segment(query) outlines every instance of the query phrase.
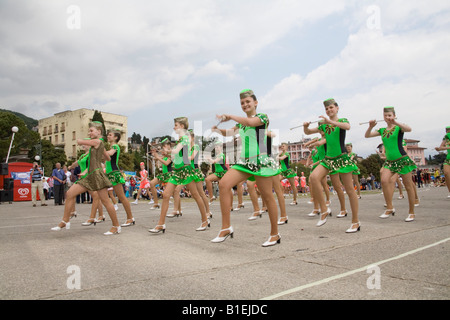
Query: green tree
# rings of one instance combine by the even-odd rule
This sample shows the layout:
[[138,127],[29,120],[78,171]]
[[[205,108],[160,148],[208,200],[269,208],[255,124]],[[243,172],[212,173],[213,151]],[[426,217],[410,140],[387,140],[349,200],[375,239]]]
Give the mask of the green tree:
[[106,135],[107,137],[106,128],[104,124],[104,120],[100,111],[95,110],[94,113],[92,120],[93,121],[98,121],[102,123],[102,128],[103,138],[106,142]]
[[19,153],[20,149],[27,149],[32,150],[37,143],[39,143],[40,138],[38,133],[29,129],[26,125],[24,121],[14,114],[8,111],[0,111],[0,158],[3,163],[6,159],[10,144],[12,136],[12,127],[16,126],[19,130],[15,135],[13,145],[9,156]]
[[363,176],[368,176],[371,172],[375,176],[377,181],[380,181],[380,170],[384,162],[380,157],[378,154],[372,154],[367,157],[367,158],[362,160],[361,163],[358,163],[358,167],[360,168],[361,174]]
[[46,176],[50,175],[52,170],[57,162],[61,163],[61,165],[67,164],[67,158],[64,149],[55,146],[48,140],[41,140],[42,148],[42,166],[44,167]]

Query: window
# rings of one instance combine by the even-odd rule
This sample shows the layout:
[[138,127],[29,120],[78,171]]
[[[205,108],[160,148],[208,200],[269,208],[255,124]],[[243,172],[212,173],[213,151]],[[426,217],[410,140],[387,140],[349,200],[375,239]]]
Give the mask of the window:
[[55,135],[55,144],[58,144],[58,135]]
[[76,145],[72,145],[72,155],[75,159],[77,156],[77,152]]
[[44,127],[43,130],[43,134],[44,136],[47,135],[47,127]]
[[65,132],[65,122],[62,122],[61,125],[61,132]]
[[73,131],[72,134],[72,140],[76,140],[76,131]]
[[64,134],[61,134],[61,143],[65,143],[64,142],[65,137]]
[[58,124],[55,124],[55,126],[54,133],[58,133]]

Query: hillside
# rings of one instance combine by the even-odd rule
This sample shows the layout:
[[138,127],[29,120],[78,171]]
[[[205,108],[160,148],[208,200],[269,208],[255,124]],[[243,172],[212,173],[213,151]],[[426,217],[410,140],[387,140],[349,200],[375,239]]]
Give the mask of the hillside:
[[38,120],[28,117],[21,113],[9,110],[4,109],[0,109],[0,111],[8,112],[13,114],[15,115],[24,121],[28,129],[32,130],[32,128],[37,126],[38,124]]

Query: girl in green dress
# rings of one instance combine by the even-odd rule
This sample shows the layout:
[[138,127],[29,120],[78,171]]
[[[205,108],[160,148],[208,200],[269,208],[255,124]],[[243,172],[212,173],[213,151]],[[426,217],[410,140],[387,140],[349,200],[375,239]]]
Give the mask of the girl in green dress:
[[189,159],[190,142],[190,138],[187,131],[189,126],[188,119],[185,117],[174,118],[174,131],[180,138],[177,144],[171,152],[171,156],[173,164],[173,172],[167,183],[167,184],[163,193],[163,200],[160,217],[158,223],[155,228],[148,230],[152,233],[156,233],[165,232],[165,218],[168,210],[170,198],[177,186],[182,185],[186,185],[197,205],[201,214],[202,223],[200,227],[195,230],[199,231],[203,231],[210,226],[210,222],[206,214],[206,210],[201,197],[197,190],[195,179],[196,179],[196,175]]
[[[305,146],[309,148],[311,152],[305,165],[311,167],[311,173],[319,165],[321,160],[325,158],[326,152],[326,140],[322,138],[316,138],[305,144]],[[311,183],[311,177],[309,177],[310,192],[311,196],[311,201],[314,205],[313,211],[307,215],[313,217],[320,214],[319,203],[314,199],[313,195],[313,191],[314,187]],[[324,176],[321,181],[321,185],[325,193],[326,199],[326,206],[329,206],[331,204],[330,197],[330,193],[329,186],[327,180],[327,176]]]
[[[150,188],[154,201],[154,205],[149,209],[153,210],[160,207],[157,194],[156,185],[160,184],[167,183],[171,177],[173,172],[173,165],[171,157],[171,141],[167,138],[161,141],[162,151],[160,155],[154,147],[151,152],[154,159],[158,161],[162,164],[162,172],[150,181]],[[172,213],[166,216],[170,218],[182,216],[181,207],[180,191],[183,186],[184,185],[180,185],[175,188],[173,195],[174,201],[174,209]]]
[[329,173],[333,180],[333,175],[339,176],[340,174],[345,189],[349,198],[352,211],[352,225],[345,231],[348,233],[353,233],[360,230],[360,222],[358,218],[358,211],[359,209],[357,196],[353,186],[352,172],[356,169],[354,164],[348,155],[345,146],[345,141],[346,131],[350,129],[350,124],[347,119],[338,117],[339,106],[334,99],[329,99],[324,101],[325,110],[328,117],[320,116],[323,120],[320,124],[318,128],[309,129],[310,122],[304,122],[304,133],[309,135],[322,132],[326,141],[326,156],[314,170],[310,176],[311,182],[314,185],[313,190],[313,198],[318,201],[321,212],[320,219],[316,226],[321,226],[326,223],[328,215],[331,215],[331,208],[327,208],[322,191],[321,184],[322,178]]
[[213,188],[212,183],[220,181],[222,177],[226,174],[227,170],[226,163],[226,156],[223,150],[222,142],[217,141],[215,145],[215,152],[216,156],[215,159],[208,159],[212,167],[212,173],[207,176],[205,180],[206,186],[208,193],[211,202],[217,199],[213,194]]
[[437,152],[438,151],[443,151],[447,150],[447,154],[446,159],[444,162],[443,169],[445,177],[446,185],[448,189],[449,195],[448,193],[448,198],[450,198],[450,126],[446,126],[446,134],[444,137],[440,146],[435,148]]
[[204,204],[208,219],[212,218],[212,214],[210,210],[209,200],[204,191],[203,184],[205,178],[200,168],[199,159],[201,149],[199,145],[195,143],[195,136],[193,130],[190,130],[191,146],[189,158],[191,162],[191,165],[193,168],[196,176],[194,181],[198,192],[202,199]]
[[[357,189],[356,189],[358,197],[358,199],[361,199],[361,194],[359,178],[360,172],[359,167],[358,170],[353,171],[352,174],[353,182]],[[355,166],[357,166],[356,163],[356,155],[353,151],[353,148],[352,143],[348,143],[346,144],[346,148],[348,155],[349,155],[351,160],[354,162]]]
[[374,130],[373,129],[377,124],[377,120],[370,120],[368,129],[365,134],[366,138],[381,136],[385,151],[386,161],[381,172],[381,182],[387,208],[380,218],[387,218],[396,213],[392,202],[394,185],[391,182],[394,175],[398,174],[402,176],[403,183],[408,194],[409,206],[409,214],[405,221],[407,222],[414,221],[415,217],[414,207],[415,201],[414,183],[412,179],[412,171],[417,167],[407,154],[402,145],[404,132],[411,132],[411,128],[407,125],[396,121],[395,111],[394,107],[385,107],[383,114],[387,127]]
[[126,197],[123,188],[123,184],[125,184],[125,180],[119,166],[120,147],[117,142],[120,141],[121,135],[120,131],[116,130],[112,130],[107,134],[107,139],[111,146],[111,149],[107,151],[108,155],[110,156],[111,160],[105,162],[106,173],[113,186],[113,189],[119,200],[122,204],[126,212],[127,220],[120,226],[126,227],[135,224],[135,220],[133,216],[131,211],[131,207],[130,203]]
[[222,178],[219,183],[220,201],[222,217],[222,228],[217,237],[211,241],[215,243],[222,242],[229,237],[233,237],[234,230],[231,224],[230,217],[232,194],[231,190],[233,186],[250,178],[255,179],[262,197],[267,205],[271,227],[269,239],[262,245],[265,247],[275,245],[280,242],[281,237],[278,231],[278,211],[277,204],[272,193],[273,176],[278,175],[280,171],[278,163],[272,157],[268,156],[266,139],[269,122],[267,115],[262,113],[257,113],[258,102],[252,90],[245,90],[240,93],[241,109],[247,115],[243,117],[228,114],[218,115],[217,118],[225,122],[232,120],[238,123],[230,130],[219,129],[215,125],[212,130],[224,136],[234,136],[239,133],[241,140],[241,151],[235,165],[232,166]]
[[58,231],[63,228],[70,229],[70,212],[76,199],[76,196],[89,190],[92,191],[97,191],[102,203],[107,210],[113,224],[113,226],[105,235],[117,234],[121,232],[121,227],[118,221],[115,209],[108,196],[107,188],[112,186],[111,182],[103,171],[101,164],[104,157],[108,161],[111,159],[104,147],[104,144],[101,138],[102,136],[102,124],[99,122],[92,122],[89,126],[89,136],[91,140],[78,139],[77,144],[82,145],[86,145],[90,147],[89,156],[89,161],[87,167],[88,172],[85,177],[73,184],[66,194],[66,199],[63,218],[59,225],[51,229],[54,231]]
[[284,178],[288,179],[293,191],[293,199],[292,203],[289,204],[292,205],[297,205],[297,189],[295,181],[296,172],[290,168],[290,156],[288,152],[287,151],[287,144],[283,142],[280,146],[280,152],[277,156],[276,158],[280,163],[281,168],[280,181]]

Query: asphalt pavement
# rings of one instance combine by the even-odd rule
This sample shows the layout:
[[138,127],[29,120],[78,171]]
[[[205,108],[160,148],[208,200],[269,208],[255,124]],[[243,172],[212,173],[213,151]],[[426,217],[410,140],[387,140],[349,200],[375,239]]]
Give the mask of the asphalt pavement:
[[[88,227],[80,225],[89,217],[90,204],[80,204],[76,206],[78,217],[71,219],[71,229],[54,232],[49,229],[57,225],[62,218],[63,206],[53,206],[53,201],[47,201],[48,207],[32,207],[31,202],[4,203],[0,205],[0,300],[187,300],[191,301],[216,300],[448,300],[450,296],[449,250],[450,246],[450,199],[446,188],[429,187],[417,189],[421,204],[416,209],[416,221],[405,222],[408,212],[408,199],[399,200],[395,194],[396,215],[386,219],[378,218],[383,212],[384,199],[380,192],[363,192],[359,201],[361,230],[353,234],[344,233],[351,223],[351,217],[336,219],[339,208],[337,196],[332,196],[331,208],[334,213],[322,227],[316,227],[318,217],[307,217],[313,208],[308,197],[299,195],[299,205],[290,206],[291,198],[285,199],[289,219],[288,223],[280,226],[281,244],[266,248],[260,246],[269,236],[270,227],[267,212],[261,219],[247,221],[253,210],[250,200],[245,197],[245,208],[232,212],[232,224],[235,230],[234,237],[218,244],[211,242],[221,228],[221,216],[218,200],[211,205],[213,216],[210,227],[205,231],[196,231],[202,221],[195,203],[190,199],[182,199],[183,216],[176,218],[166,218],[166,233],[152,234],[147,231],[157,224],[160,210],[151,210],[147,200],[131,206],[137,224],[123,229],[121,234],[112,236],[102,235],[111,228],[111,220]],[[119,205],[118,217],[121,222],[125,221],[125,210]],[[346,198],[348,212],[350,207]]]

